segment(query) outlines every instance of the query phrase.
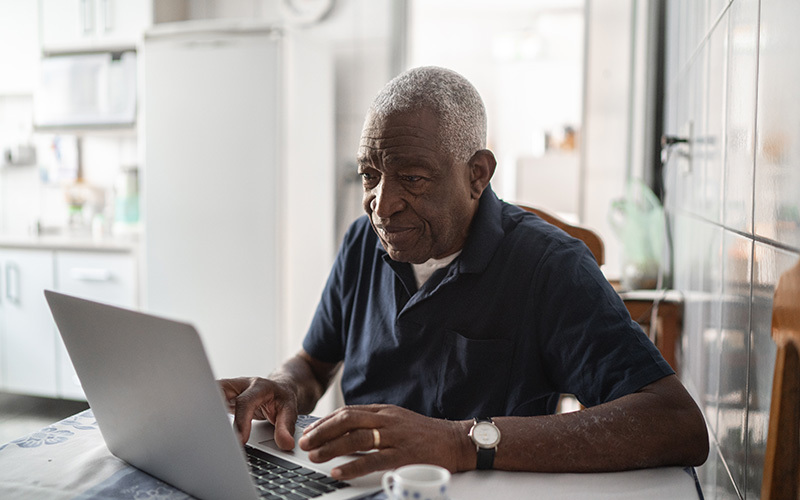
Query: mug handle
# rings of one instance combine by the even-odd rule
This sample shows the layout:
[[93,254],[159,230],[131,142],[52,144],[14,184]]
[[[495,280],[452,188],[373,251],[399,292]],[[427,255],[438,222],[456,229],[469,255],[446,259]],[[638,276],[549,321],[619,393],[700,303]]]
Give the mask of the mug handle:
[[391,489],[394,483],[394,476],[393,471],[387,471],[382,477],[382,485],[383,489],[389,500],[395,497],[391,491]]

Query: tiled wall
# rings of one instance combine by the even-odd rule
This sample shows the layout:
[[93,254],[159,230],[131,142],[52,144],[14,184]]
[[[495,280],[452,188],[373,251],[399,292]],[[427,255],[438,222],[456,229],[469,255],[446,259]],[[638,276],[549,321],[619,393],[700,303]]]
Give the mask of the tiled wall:
[[800,258],[800,101],[795,93],[800,83],[800,30],[800,3],[796,0],[668,0],[667,5],[666,104],[665,133],[690,138],[692,142],[671,147],[665,171],[667,209],[670,216],[674,250],[673,287],[683,292],[686,300],[683,345],[684,361],[680,375],[703,408],[712,438],[711,455],[699,470],[706,498],[759,498],[775,353],[770,334],[772,295],[780,274]]

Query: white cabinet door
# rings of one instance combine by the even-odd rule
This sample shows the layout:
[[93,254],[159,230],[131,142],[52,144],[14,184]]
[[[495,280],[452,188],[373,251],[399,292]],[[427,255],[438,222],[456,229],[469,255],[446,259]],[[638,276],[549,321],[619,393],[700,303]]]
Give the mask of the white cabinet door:
[[41,0],[40,19],[42,48],[46,51],[64,51],[131,47],[136,46],[141,39],[143,31],[150,25],[152,8],[148,0]]
[[73,47],[89,43],[94,33],[94,21],[95,17],[93,0],[42,0],[40,10],[41,41],[44,48],[48,49],[62,47]]
[[138,44],[142,37],[144,31],[149,27],[151,18],[149,2],[144,0],[95,0],[98,5],[96,12],[96,43],[114,47],[124,47]]
[[134,255],[127,253],[93,252],[87,251],[57,251],[56,256],[56,285],[59,291],[84,298],[129,308],[136,308],[137,304],[136,291],[136,265]]
[[0,361],[4,372],[3,389],[12,392],[46,396],[56,395],[56,332],[54,323],[43,294],[44,289],[53,288],[53,252],[48,250],[12,250],[0,249],[0,268],[2,272],[2,295],[0,299],[0,336],[1,344]]
[[[71,295],[128,308],[136,308],[138,304],[136,278],[137,274],[135,256],[127,253],[122,254],[103,252],[80,252],[58,251],[56,255],[56,286],[59,291]],[[60,335],[57,338],[57,350],[58,396],[70,399],[85,399],[81,385]]]

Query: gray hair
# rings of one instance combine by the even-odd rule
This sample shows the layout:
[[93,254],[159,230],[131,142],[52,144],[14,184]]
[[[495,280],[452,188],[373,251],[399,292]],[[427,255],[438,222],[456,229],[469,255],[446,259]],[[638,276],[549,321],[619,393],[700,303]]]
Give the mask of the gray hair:
[[448,154],[457,162],[466,163],[475,152],[486,147],[487,118],[483,102],[477,90],[467,79],[452,70],[433,66],[410,69],[400,74],[384,86],[372,103],[369,116],[385,117],[393,113],[427,109],[435,113],[441,125],[440,136],[443,152]]

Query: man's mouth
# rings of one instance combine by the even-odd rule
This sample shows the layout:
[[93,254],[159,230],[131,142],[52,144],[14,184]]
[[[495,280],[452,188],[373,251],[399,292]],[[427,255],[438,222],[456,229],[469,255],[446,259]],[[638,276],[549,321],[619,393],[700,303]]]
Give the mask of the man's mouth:
[[415,228],[411,226],[398,225],[394,224],[385,225],[381,224],[375,224],[375,227],[382,240],[393,246],[404,243],[406,239],[410,237]]
[[412,227],[392,225],[388,226],[378,225],[378,229],[383,233],[388,234],[401,233],[407,231],[414,229]]

